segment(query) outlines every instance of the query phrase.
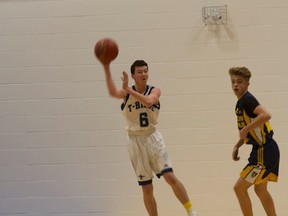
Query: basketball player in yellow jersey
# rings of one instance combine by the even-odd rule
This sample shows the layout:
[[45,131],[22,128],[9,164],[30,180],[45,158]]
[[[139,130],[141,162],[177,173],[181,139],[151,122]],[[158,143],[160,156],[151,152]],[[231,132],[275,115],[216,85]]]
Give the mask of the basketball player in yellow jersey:
[[103,64],[104,68],[108,90],[110,96],[123,100],[121,108],[127,121],[128,143],[128,148],[131,161],[140,186],[142,187],[143,197],[144,203],[149,216],[158,216],[156,200],[153,194],[153,186],[152,181],[154,172],[158,177],[163,176],[165,180],[171,187],[175,195],[187,211],[188,216],[199,216],[192,208],[192,205],[190,201],[183,185],[176,177],[173,172],[172,166],[168,156],[163,138],[156,128],[157,121],[160,108],[160,104],[159,100],[161,93],[160,89],[147,84],[149,76],[148,69],[148,64],[142,60],[136,60],[131,66],[131,76],[135,83],[136,84],[129,88],[128,81],[129,81],[127,72],[123,72],[122,77],[122,88],[117,89],[112,78],[110,70],[110,64]]
[[249,82],[252,73],[245,67],[232,67],[229,71],[232,87],[233,90],[238,99],[235,109],[240,137],[233,150],[232,156],[235,161],[239,160],[238,151],[239,149],[244,143],[252,145],[252,150],[249,157],[247,166],[243,169],[238,180],[235,185],[234,189],[244,216],[253,216],[252,205],[248,194],[248,190],[253,184],[256,193],[260,200],[263,206],[267,216],[276,216],[276,212],[273,200],[267,189],[268,180],[276,182],[278,177],[280,153],[277,144],[273,138],[273,130],[268,120],[272,117],[248,90]]

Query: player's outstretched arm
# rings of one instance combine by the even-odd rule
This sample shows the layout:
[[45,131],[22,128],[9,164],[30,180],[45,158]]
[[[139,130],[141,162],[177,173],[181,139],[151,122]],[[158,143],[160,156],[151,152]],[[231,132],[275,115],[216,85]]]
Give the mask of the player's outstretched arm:
[[111,74],[110,68],[110,64],[103,64],[104,70],[105,72],[106,82],[109,94],[112,97],[121,99],[125,97],[126,96],[126,92],[122,89],[117,89],[115,85],[114,81]]

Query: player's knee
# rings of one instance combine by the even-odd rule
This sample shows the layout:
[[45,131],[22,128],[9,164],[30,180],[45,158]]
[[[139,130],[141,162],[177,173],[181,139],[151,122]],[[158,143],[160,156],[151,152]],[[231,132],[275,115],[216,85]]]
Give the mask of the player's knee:
[[238,194],[244,191],[245,189],[242,187],[240,187],[242,186],[236,183],[233,188],[235,193]]
[[163,176],[165,180],[169,185],[173,185],[177,184],[178,180],[175,175],[171,172],[167,173],[166,172]]
[[239,187],[235,184],[233,188],[235,193],[237,193],[237,192],[239,189]]
[[143,184],[142,189],[144,195],[149,195],[153,194],[153,185],[151,184],[146,184],[148,185],[144,185]]
[[260,187],[256,186],[255,185],[254,190],[258,197],[260,197],[268,193],[267,188],[263,187]]
[[240,179],[235,183],[234,188],[234,190],[236,194],[240,194],[247,193],[247,191],[252,185],[251,183],[244,181],[246,180]]

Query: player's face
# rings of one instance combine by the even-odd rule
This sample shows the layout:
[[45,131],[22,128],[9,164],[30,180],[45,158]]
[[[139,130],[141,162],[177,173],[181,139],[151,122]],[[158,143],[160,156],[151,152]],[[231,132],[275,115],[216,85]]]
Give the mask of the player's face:
[[148,74],[148,70],[147,66],[137,66],[136,68],[135,66],[135,71],[133,75],[132,73],[132,78],[134,79],[136,83],[141,84],[145,84],[145,86],[148,80],[149,75]]
[[238,99],[240,98],[248,91],[249,81],[248,81],[241,76],[236,75],[232,75],[231,77],[231,81],[232,89],[234,93],[237,97]]

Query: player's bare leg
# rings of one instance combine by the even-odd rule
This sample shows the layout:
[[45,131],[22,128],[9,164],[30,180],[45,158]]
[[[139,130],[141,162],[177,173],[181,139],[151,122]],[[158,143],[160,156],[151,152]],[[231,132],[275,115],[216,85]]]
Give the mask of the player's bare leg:
[[262,184],[256,185],[254,187],[255,191],[261,202],[267,215],[268,216],[276,216],[276,212],[273,200],[270,194],[267,189],[267,182]]
[[176,177],[173,172],[167,172],[169,173],[164,173],[163,176],[166,181],[171,187],[175,195],[185,208],[186,209],[189,216],[197,216],[198,214],[194,211],[192,209],[192,205],[189,199],[188,195],[184,186]]
[[234,186],[234,190],[238,199],[242,212],[244,216],[253,216],[252,205],[248,192],[248,189],[253,185],[241,178],[240,177]]
[[163,176],[166,181],[171,187],[175,195],[182,204],[184,204],[189,201],[189,199],[186,191],[183,185],[176,177],[173,172],[170,172],[163,174]]
[[158,216],[157,208],[157,204],[153,193],[153,184],[150,184],[142,186],[143,196],[144,203],[147,211],[149,215],[150,216]]

